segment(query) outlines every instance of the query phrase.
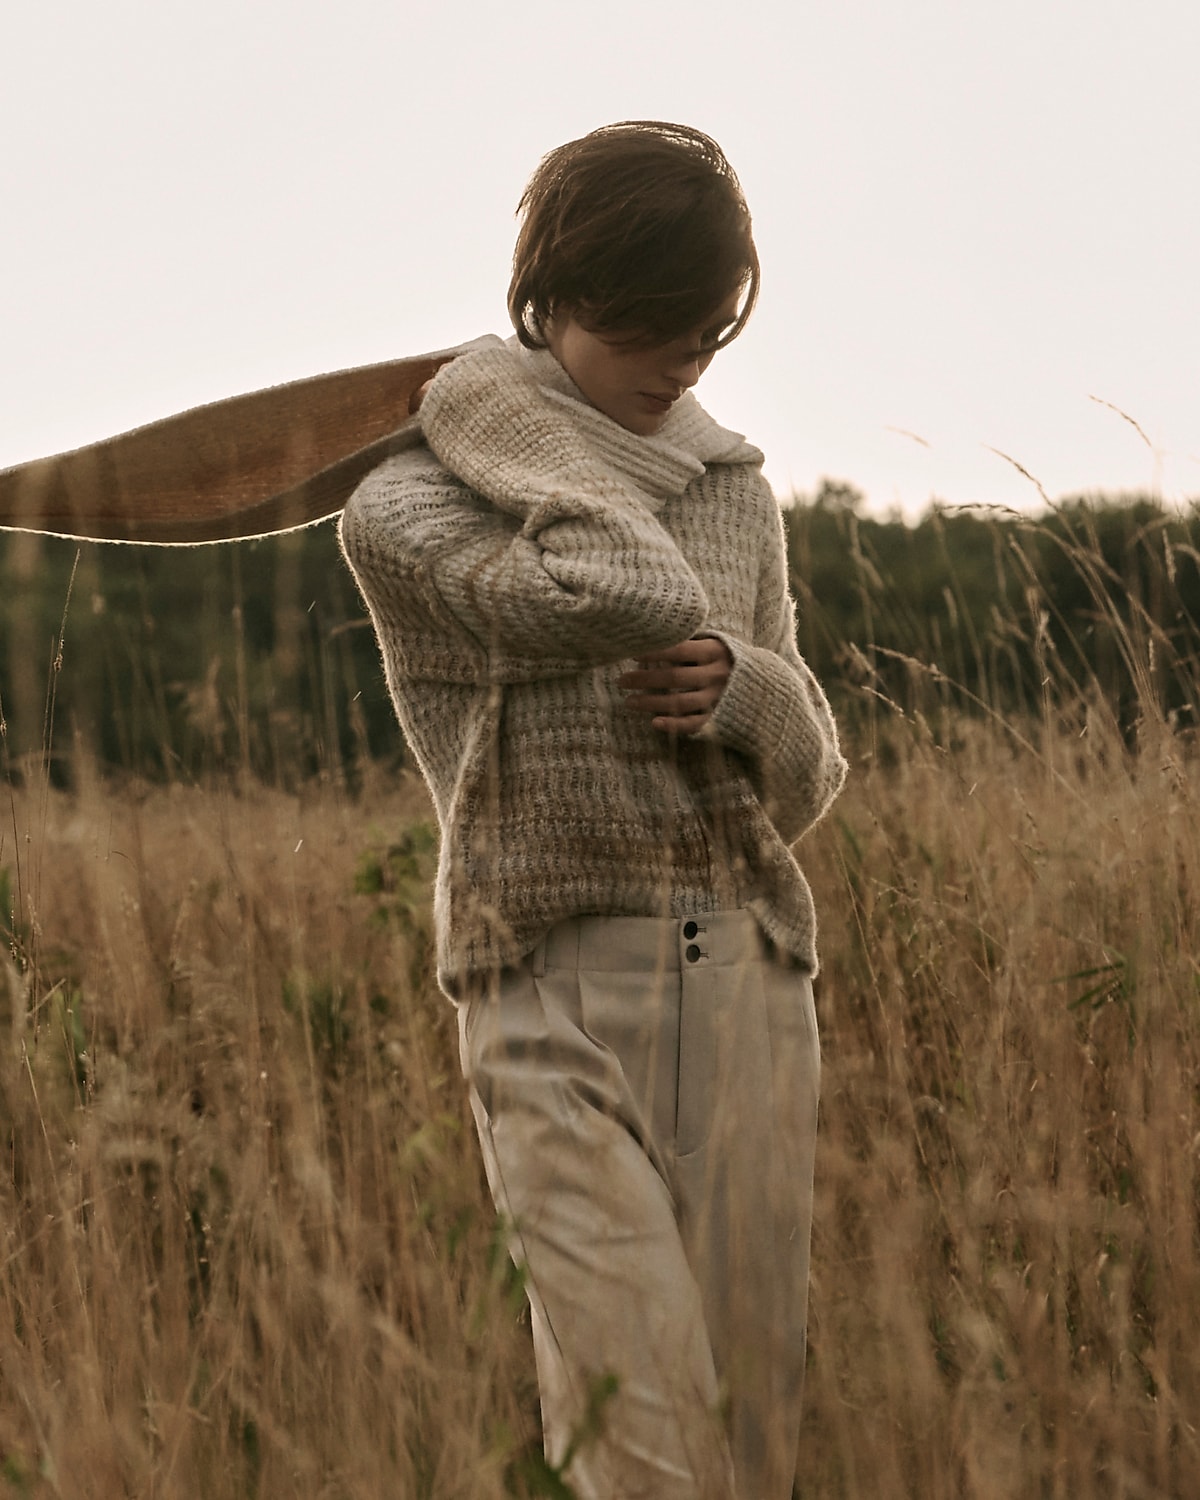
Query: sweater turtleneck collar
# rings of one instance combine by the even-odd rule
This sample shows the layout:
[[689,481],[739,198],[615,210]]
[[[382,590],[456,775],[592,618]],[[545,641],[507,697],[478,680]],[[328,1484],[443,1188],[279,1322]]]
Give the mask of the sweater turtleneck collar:
[[590,404],[549,349],[527,350],[514,335],[505,345],[524,361],[548,400],[566,410],[600,459],[632,482],[645,494],[661,502],[679,496],[690,483],[704,473],[707,463],[763,463],[763,455],[740,435],[717,424],[690,392],[685,392],[672,407],[658,433],[651,438],[631,433]]

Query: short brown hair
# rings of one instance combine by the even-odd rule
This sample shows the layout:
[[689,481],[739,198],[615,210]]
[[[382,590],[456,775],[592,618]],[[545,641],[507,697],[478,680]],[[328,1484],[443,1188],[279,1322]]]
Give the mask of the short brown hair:
[[529,348],[545,347],[545,326],[557,311],[567,310],[595,331],[631,333],[666,342],[693,330],[736,290],[746,294],[735,322],[716,345],[722,348],[741,332],[758,297],[759,269],[749,213],[737,178],[718,143],[695,128],[660,121],[628,121],[602,127],[545,155],[524,191],[517,211],[522,221],[514,253],[507,308],[521,342]]

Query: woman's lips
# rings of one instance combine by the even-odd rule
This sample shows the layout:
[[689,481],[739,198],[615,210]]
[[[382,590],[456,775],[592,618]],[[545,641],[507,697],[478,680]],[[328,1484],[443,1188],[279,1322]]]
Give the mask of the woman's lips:
[[662,413],[668,411],[678,397],[674,396],[666,396],[645,392],[640,394],[653,411]]

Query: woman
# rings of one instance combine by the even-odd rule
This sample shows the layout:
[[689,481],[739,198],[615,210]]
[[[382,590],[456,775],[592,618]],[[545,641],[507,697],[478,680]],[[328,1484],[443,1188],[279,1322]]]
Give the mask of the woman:
[[[526,188],[509,298],[516,338],[481,342],[437,373],[420,406],[425,445],[390,459],[360,485],[342,516],[342,544],[372,613],[399,719],[436,802],[442,841],[435,899],[440,983],[459,1008],[461,1052],[491,1188],[527,1277],[548,1456],[586,1498],[738,1496],[740,1500],[787,1500],[793,1489],[802,1377],[819,1058],[811,982],[816,968],[814,903],[788,845],[828,809],[846,773],[827,701],[796,648],[781,521],[756,449],[712,420],[689,393],[711,361],[743,328],[758,294],[758,263],[741,188],[717,144],[696,130],[655,121],[608,126],[548,154]],[[599,1439],[571,1448],[591,1402],[610,1388]]]

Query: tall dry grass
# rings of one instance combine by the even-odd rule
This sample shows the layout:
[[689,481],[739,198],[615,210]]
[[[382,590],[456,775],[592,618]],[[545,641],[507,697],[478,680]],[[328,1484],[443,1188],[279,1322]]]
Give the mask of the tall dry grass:
[[30,971],[8,967],[0,1095],[5,1170],[0,1175],[0,1470],[12,1495],[206,1497],[500,1495],[505,1465],[533,1436],[530,1368],[515,1310],[521,1294],[495,1240],[457,1076],[451,1018],[428,973],[426,808],[407,784],[352,806],[335,793],[292,798],[265,790],[135,789],[13,798],[0,863],[21,871],[16,940]]
[[1182,1498],[1200,1493],[1200,1368],[1195,1329],[1200,1303],[1197,1203],[1200,1055],[1200,767],[1166,734],[1131,754],[1112,729],[1020,745],[995,726],[958,722],[939,739],[920,722],[892,725],[877,754],[864,760],[837,815],[812,842],[809,859],[825,912],[821,997],[825,1066],[813,1299],[813,1358],[805,1439],[814,1496]]
[[[429,973],[429,813],[419,786],[371,779],[354,799],[331,783],[294,795],[247,783],[205,789],[101,784],[80,760],[74,793],[52,793],[35,774],[7,793],[0,844],[12,962],[3,968],[0,1064],[0,1492],[37,1497],[482,1497],[556,1491],[520,1463],[537,1443],[536,1396],[520,1289],[498,1245],[457,1071],[452,1017]],[[1200,1493],[1200,1244],[1197,1220],[1200,1048],[1200,769],[1192,743],[1146,704],[1135,738],[1087,691],[1049,680],[1040,721],[960,710],[937,675],[914,664],[911,701],[874,703],[851,734],[849,789],[801,850],[823,916],[818,1002],[825,1054],[801,1495],[852,1500],[1182,1500]]]

